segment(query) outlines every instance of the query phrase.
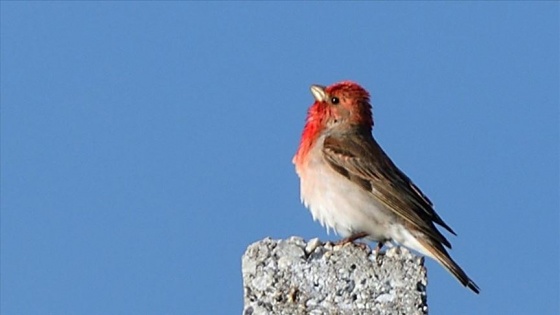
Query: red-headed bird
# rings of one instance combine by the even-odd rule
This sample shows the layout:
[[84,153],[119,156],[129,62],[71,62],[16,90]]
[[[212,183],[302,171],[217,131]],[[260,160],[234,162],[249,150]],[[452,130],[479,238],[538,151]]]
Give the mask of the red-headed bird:
[[450,256],[445,247],[451,248],[451,244],[434,225],[439,225],[454,235],[456,234],[435,211],[432,203],[421,191],[390,159],[372,136],[373,123],[369,93],[359,85],[353,82],[345,81],[326,87],[316,85],[310,86],[315,101],[308,111],[307,117],[298,150],[293,159],[300,180],[301,198],[304,205],[308,207],[313,217],[329,230],[331,228],[345,238],[342,243],[362,238],[378,242],[378,250],[386,242],[394,241],[435,259],[464,285],[479,294],[479,288]]

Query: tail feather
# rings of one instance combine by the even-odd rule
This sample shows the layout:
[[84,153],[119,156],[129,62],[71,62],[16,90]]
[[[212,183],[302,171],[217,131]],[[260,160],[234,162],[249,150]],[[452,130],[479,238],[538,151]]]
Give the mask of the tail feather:
[[417,238],[417,239],[426,250],[432,258],[433,258],[451,273],[461,284],[470,289],[474,292],[478,294],[480,293],[480,288],[476,284],[450,256],[443,246],[437,242],[432,242],[429,240]]

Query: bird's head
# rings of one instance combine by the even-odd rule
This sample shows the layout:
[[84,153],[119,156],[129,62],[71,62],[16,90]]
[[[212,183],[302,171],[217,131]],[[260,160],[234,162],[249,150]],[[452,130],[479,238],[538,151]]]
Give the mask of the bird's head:
[[342,128],[348,128],[356,125],[371,128],[373,124],[369,94],[366,90],[356,83],[348,81],[344,81],[326,87],[318,85],[312,85],[310,89],[315,99],[314,103],[310,108],[308,112],[307,122],[319,123],[321,129]]
[[320,135],[329,132],[343,132],[352,128],[359,128],[370,132],[373,125],[369,93],[358,84],[350,81],[343,81],[326,87],[318,85],[311,85],[311,92],[316,100],[309,109],[299,148],[294,161],[295,162],[305,156]]

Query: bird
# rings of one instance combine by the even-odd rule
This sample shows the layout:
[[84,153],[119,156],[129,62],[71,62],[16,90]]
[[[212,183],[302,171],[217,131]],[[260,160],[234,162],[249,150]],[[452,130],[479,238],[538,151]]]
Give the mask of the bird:
[[342,81],[328,86],[312,85],[310,89],[315,102],[309,107],[300,142],[292,161],[300,181],[300,194],[302,203],[310,210],[312,217],[328,230],[332,229],[343,238],[341,244],[361,239],[377,242],[377,249],[381,249],[385,243],[390,242],[405,246],[434,259],[453,275],[461,284],[478,294],[481,289],[450,256],[447,249],[451,249],[451,244],[437,228],[436,224],[450,233],[456,235],[452,228],[435,212],[433,204],[411,179],[396,166],[374,138],[372,132],[374,124],[369,94],[362,86],[352,81]]

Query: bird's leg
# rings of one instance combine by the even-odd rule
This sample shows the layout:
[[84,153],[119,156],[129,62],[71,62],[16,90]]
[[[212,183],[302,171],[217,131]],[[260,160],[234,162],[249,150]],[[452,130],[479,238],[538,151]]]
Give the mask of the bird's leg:
[[382,247],[383,248],[385,241],[386,240],[380,240],[382,241],[378,241],[377,245],[374,250],[375,255],[377,258],[377,256],[381,251]]
[[354,241],[365,237],[368,236],[368,233],[364,232],[360,232],[349,236],[349,237],[344,238],[334,244],[337,245],[342,246],[348,243],[350,243],[354,242]]
[[375,260],[376,261],[378,266],[381,266],[383,262],[383,255],[381,255],[381,249],[382,249],[384,245],[388,240],[379,240],[373,252]]

